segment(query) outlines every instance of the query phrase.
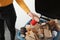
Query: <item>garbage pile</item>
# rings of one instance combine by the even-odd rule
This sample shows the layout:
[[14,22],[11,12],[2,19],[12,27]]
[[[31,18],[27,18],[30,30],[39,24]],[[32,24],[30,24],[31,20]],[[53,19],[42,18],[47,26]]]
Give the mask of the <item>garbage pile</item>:
[[26,25],[26,30],[27,30],[25,38],[27,40],[52,40],[55,36],[56,38],[57,32],[58,31],[60,31],[60,25],[57,20],[51,20],[43,23],[39,23],[34,20],[32,20],[29,25]]

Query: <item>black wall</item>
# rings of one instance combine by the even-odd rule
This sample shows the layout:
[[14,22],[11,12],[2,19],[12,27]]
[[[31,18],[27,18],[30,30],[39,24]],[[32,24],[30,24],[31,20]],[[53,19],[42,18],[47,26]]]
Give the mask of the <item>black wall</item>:
[[60,19],[60,1],[58,0],[35,0],[35,8],[36,12],[37,12],[48,17],[52,18],[56,18]]

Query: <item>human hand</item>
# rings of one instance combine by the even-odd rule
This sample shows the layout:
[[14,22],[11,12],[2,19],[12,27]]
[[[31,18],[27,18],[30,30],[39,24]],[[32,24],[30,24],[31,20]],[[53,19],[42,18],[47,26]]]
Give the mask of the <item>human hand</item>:
[[28,14],[33,20],[34,16],[32,12],[29,12]]
[[38,15],[31,12],[29,12],[28,14],[31,18],[32,16],[32,20],[33,19],[38,22],[39,22],[40,14],[38,17]]
[[40,16],[41,15],[34,14],[33,13],[34,17],[33,19],[38,22],[39,22]]

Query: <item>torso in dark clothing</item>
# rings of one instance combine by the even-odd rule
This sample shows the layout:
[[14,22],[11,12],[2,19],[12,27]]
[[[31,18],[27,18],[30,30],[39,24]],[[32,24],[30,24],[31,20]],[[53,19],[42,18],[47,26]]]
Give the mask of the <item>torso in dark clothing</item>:
[[16,16],[15,10],[13,6],[13,4],[11,4],[9,5],[4,7],[0,7],[0,19],[8,19],[13,18],[13,20]]

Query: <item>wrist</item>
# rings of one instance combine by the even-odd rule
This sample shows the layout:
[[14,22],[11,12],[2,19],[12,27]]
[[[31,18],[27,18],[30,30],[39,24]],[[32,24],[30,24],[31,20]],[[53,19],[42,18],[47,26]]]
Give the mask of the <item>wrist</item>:
[[33,18],[34,16],[32,12],[29,12],[28,15]]
[[27,14],[30,14],[31,12],[32,11],[28,11]]

